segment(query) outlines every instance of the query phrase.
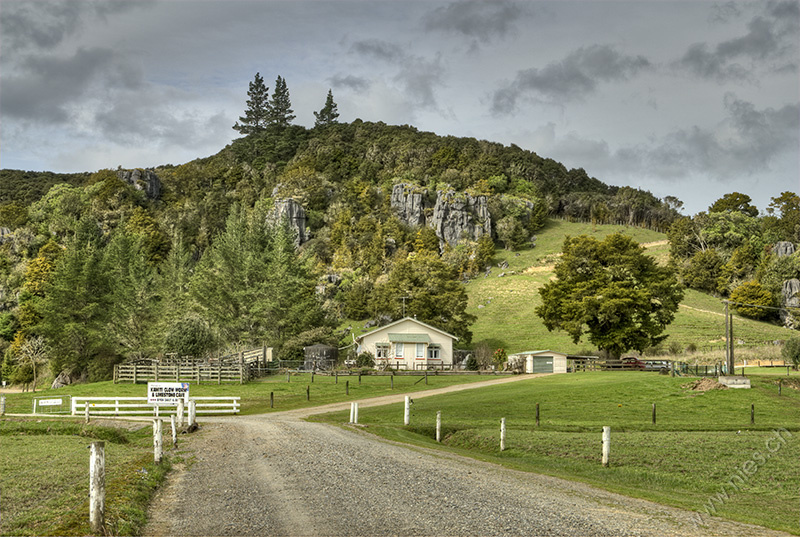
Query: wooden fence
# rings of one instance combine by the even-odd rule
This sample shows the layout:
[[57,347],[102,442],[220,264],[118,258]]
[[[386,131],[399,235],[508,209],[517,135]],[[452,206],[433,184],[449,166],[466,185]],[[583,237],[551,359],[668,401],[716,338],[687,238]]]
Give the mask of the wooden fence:
[[118,364],[114,368],[113,383],[139,383],[172,381],[170,382],[215,383],[238,383],[243,384],[254,378],[265,375],[275,366],[271,361],[271,349],[265,346],[204,360],[168,356],[161,360],[147,360]]
[[123,364],[114,365],[114,383],[177,382],[191,382],[196,384],[209,383],[247,383],[252,377],[250,364],[216,364],[174,365],[157,363],[145,364]]

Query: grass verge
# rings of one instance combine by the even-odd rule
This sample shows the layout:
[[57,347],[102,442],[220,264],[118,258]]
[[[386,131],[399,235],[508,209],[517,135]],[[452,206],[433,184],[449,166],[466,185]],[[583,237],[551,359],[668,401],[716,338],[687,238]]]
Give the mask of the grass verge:
[[96,440],[105,440],[106,480],[106,533],[116,535],[138,535],[146,522],[147,508],[154,493],[164,481],[170,468],[170,457],[165,457],[161,465],[154,465],[152,451],[152,429],[146,425],[135,431],[54,420],[24,420],[7,418],[0,421],[0,437],[2,444],[0,451],[0,488],[2,492],[2,517],[0,521],[0,534],[5,536],[28,535],[90,535],[88,491],[89,444]]

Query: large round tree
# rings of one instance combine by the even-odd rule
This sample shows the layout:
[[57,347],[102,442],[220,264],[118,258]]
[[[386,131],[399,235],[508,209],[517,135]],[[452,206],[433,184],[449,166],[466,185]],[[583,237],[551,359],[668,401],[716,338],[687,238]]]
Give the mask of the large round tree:
[[562,256],[555,268],[556,278],[539,290],[544,303],[536,309],[537,315],[542,318],[548,330],[564,329],[576,344],[585,333],[590,342],[616,359],[628,349],[643,350],[658,343],[667,337],[661,334],[673,319],[684,293],[673,270],[659,265],[630,237],[618,233],[608,236],[602,241],[586,236],[565,239]]

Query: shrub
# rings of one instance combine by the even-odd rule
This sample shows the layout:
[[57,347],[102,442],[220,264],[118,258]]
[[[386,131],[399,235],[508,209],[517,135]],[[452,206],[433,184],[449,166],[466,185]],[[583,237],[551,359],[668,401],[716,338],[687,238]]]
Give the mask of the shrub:
[[800,337],[796,337],[788,340],[784,345],[782,349],[782,355],[785,361],[793,363],[796,369],[800,364]]
[[373,368],[375,365],[375,359],[371,352],[362,352],[357,356],[356,361],[356,366],[360,368]]

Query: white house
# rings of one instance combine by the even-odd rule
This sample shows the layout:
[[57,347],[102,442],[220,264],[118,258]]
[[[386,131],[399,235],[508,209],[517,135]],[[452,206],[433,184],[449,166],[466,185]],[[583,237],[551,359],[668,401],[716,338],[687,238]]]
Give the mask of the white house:
[[508,364],[510,368],[514,368],[518,363],[520,368],[524,365],[524,373],[567,373],[567,355],[549,350],[539,350],[537,351],[529,351],[513,354],[508,357]]
[[406,317],[357,337],[358,352],[371,352],[376,360],[376,367],[389,366],[400,369],[449,369],[453,363],[453,344],[458,338],[446,332],[410,317]]

